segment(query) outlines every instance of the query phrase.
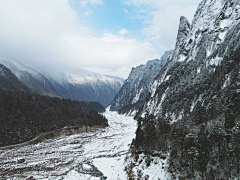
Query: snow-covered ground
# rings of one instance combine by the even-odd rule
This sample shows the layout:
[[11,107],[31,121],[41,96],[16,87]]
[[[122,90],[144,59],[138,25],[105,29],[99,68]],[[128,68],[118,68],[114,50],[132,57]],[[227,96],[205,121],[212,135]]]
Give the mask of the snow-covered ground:
[[[129,167],[129,166],[132,162],[134,165],[132,169],[132,175],[133,175],[135,179],[139,179],[143,180],[147,179],[148,180],[168,180],[172,179],[170,175],[167,171],[167,169],[166,165],[167,159],[163,158],[157,157],[153,157],[149,155],[146,156],[145,154],[139,154],[139,157],[137,162],[136,163],[135,158],[131,157],[128,156],[127,161],[126,159],[125,165]],[[151,165],[147,165],[147,161],[152,163],[149,164]],[[167,154],[166,157],[167,158]]]
[[64,136],[54,139],[50,139],[37,144],[25,144],[7,148],[0,148],[0,179],[24,179],[31,176],[36,179],[51,179],[63,180],[86,179],[95,180],[100,179],[100,176],[115,180],[120,179],[122,180],[127,179],[124,169],[124,158],[129,149],[129,145],[135,136],[136,122],[132,117],[128,117],[123,115],[119,115],[115,112],[110,112],[108,109],[104,114],[108,120],[109,124],[109,127],[94,132],[78,134],[79,135]]

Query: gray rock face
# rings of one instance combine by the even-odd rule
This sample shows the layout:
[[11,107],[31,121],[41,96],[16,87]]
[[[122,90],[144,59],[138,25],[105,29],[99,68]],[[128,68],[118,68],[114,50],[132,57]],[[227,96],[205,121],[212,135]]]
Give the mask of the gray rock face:
[[139,109],[143,104],[149,92],[149,89],[154,79],[161,69],[165,63],[168,56],[171,52],[172,51],[169,51],[164,54],[160,60],[157,59],[155,60],[148,61],[146,65],[141,65],[135,68],[132,68],[132,70],[129,76],[118,93],[115,97],[111,105],[110,111],[119,111],[119,113],[126,113],[134,115],[134,112],[138,111]]
[[224,113],[226,108],[231,104],[233,113],[235,118],[239,118],[239,112],[236,107],[239,107],[240,79],[239,68],[240,70],[240,36],[239,32],[240,28],[240,4],[239,0],[232,0],[228,1],[222,0],[205,0],[200,3],[195,15],[191,27],[185,18],[181,17],[177,41],[174,51],[165,65],[161,70],[151,87],[151,94],[145,103],[141,111],[137,112],[137,116],[142,116],[147,112],[168,119],[172,122],[184,119],[192,119],[196,122],[205,121],[213,119],[220,119],[224,120]]

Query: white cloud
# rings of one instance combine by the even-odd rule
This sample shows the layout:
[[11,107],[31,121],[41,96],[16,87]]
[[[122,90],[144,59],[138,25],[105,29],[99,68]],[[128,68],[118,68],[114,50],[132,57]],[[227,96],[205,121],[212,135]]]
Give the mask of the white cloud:
[[128,33],[131,33],[125,29],[121,29],[119,32],[119,34],[124,35]]
[[87,3],[87,1],[81,1],[81,3],[80,1],[81,5],[85,6]]
[[84,14],[86,15],[84,16],[88,16],[94,13],[90,10],[87,10]]
[[[0,49],[18,60],[26,60],[32,63],[38,62],[47,63],[50,61],[57,61],[63,64],[69,64],[76,67],[81,67],[83,68],[101,70],[101,72],[112,72],[113,75],[127,78],[129,72],[125,72],[126,68],[130,70],[132,66],[136,66],[146,61],[146,58],[154,58],[159,54],[152,48],[150,43],[146,42],[140,42],[135,39],[127,39],[120,35],[116,35],[109,33],[104,34],[102,37],[95,37],[89,28],[85,27],[78,19],[78,15],[76,13],[69,5],[67,0],[37,0],[33,1],[25,0],[7,0],[9,1],[0,0]],[[127,30],[121,30],[120,33],[127,33]]]
[[173,48],[175,44],[178,28],[179,24],[180,16],[186,16],[190,23],[197,8],[197,7],[201,0],[163,0],[159,1],[155,0],[122,0],[122,3],[130,7],[133,6],[138,8],[139,16],[138,14],[139,19],[144,19],[145,25],[146,27],[142,29],[142,33],[146,38],[146,40],[156,47],[157,46],[164,47],[164,49]]
[[102,4],[102,0],[91,0],[89,1],[93,4]]
[[[180,2],[171,0],[170,1],[142,0],[129,0],[124,3],[135,6],[141,11],[144,5],[149,9],[150,15],[153,19],[146,17],[148,26],[141,30],[147,39],[141,41],[134,38],[125,38],[123,35],[129,32],[125,29],[121,29],[117,34],[110,33],[106,33],[99,37],[95,37],[93,32],[78,19],[78,14],[70,6],[67,0],[0,0],[0,50],[20,60],[25,60],[33,63],[38,62],[47,63],[51,61],[59,62],[63,64],[69,64],[73,66],[94,70],[103,74],[107,74],[126,78],[133,66],[144,64],[148,60],[160,57],[163,52],[174,45],[180,15],[191,16],[196,9],[195,5],[186,5],[188,1],[184,0],[182,6]],[[88,3],[102,4],[103,0],[92,0],[88,1],[81,1],[82,6]],[[159,12],[163,5],[168,5],[163,11]],[[89,9],[85,15],[89,15],[92,13]]]
[[81,3],[83,6],[84,6],[89,3],[90,4],[100,4],[101,5],[102,4],[102,0],[82,0]]

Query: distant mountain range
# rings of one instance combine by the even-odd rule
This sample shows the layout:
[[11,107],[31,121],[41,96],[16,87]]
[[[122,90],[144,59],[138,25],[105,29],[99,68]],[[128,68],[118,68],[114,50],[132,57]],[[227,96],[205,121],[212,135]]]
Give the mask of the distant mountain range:
[[104,106],[108,106],[112,101],[114,97],[117,93],[121,87],[124,81],[123,79],[117,77],[105,76],[82,69],[78,68],[71,68],[57,64],[50,64],[37,67],[37,70],[29,67],[2,54],[0,54],[0,64],[2,64],[11,70],[18,78],[20,80],[30,88],[43,95],[66,98],[74,100],[83,101],[93,101],[101,103]]
[[83,132],[88,126],[103,127],[109,126],[106,118],[97,112],[104,112],[105,108],[97,102],[80,102],[56,97],[52,97],[40,95],[28,87],[15,76],[8,68],[1,64],[0,65],[0,120],[1,124],[0,129],[0,147],[13,144],[20,143],[30,140],[41,134],[59,130],[60,131],[64,128],[69,127],[70,131]]

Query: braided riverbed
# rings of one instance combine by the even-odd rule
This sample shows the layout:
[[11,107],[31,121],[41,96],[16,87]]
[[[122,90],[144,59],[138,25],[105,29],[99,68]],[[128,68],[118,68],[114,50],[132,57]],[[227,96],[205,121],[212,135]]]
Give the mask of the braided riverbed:
[[135,136],[136,125],[136,121],[131,117],[120,115],[115,112],[111,112],[107,109],[104,114],[108,120],[109,124],[109,127],[92,132],[78,134],[74,135],[62,136],[54,139],[50,139],[37,143],[26,144],[5,148],[0,148],[0,178],[5,179],[25,179],[29,178],[34,179],[54,179],[61,180],[88,179],[93,180],[98,179],[127,179],[124,169],[124,160],[126,153],[128,153],[130,143]]

